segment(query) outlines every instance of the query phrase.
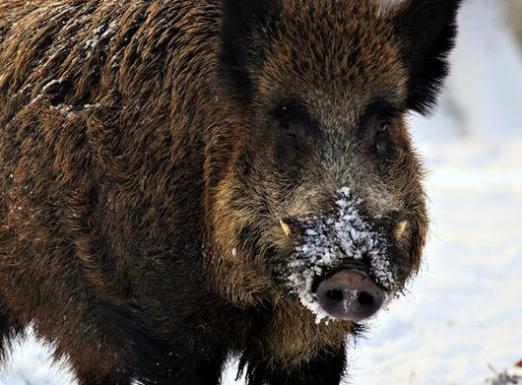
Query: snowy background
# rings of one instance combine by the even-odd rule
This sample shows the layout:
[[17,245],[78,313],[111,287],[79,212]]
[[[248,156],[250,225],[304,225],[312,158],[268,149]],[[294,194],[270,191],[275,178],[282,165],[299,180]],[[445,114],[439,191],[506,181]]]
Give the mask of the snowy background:
[[[522,375],[515,365],[522,357],[522,45],[522,41],[517,41],[512,30],[522,30],[522,0],[467,0],[460,17],[461,31],[457,49],[452,57],[453,71],[438,109],[431,120],[412,115],[411,124],[419,151],[425,159],[430,172],[427,183],[432,221],[431,234],[421,274],[411,286],[409,295],[397,302],[371,322],[371,330],[365,338],[350,346],[349,383],[356,385],[503,385],[517,382],[494,382],[495,372],[508,372],[511,376]],[[0,375],[0,385],[75,385],[74,376],[62,365],[51,366],[49,348],[30,338],[17,344],[9,368]],[[234,385],[234,362],[222,381],[227,385]]]

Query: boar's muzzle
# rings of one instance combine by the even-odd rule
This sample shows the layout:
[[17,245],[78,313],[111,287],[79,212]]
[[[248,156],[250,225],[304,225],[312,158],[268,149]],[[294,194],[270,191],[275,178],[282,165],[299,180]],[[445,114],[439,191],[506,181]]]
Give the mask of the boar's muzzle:
[[329,318],[359,322],[372,316],[381,308],[387,296],[396,290],[396,268],[391,259],[392,249],[390,239],[390,225],[385,229],[374,226],[375,219],[360,214],[359,208],[362,201],[353,195],[348,188],[342,188],[337,193],[334,210],[330,214],[305,216],[298,218],[285,218],[280,221],[281,232],[294,244],[293,254],[282,269],[291,293],[296,294],[304,306],[316,314],[318,320]]

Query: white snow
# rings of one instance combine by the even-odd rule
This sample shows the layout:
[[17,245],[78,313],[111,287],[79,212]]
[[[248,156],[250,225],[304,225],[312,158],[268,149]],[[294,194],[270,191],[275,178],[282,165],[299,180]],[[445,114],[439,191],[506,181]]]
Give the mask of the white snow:
[[61,84],[62,81],[58,79],[54,79],[46,83],[42,88],[42,92],[45,93],[48,89],[56,84]]
[[[461,17],[461,33],[457,50],[452,57],[454,68],[440,106],[432,119],[412,117],[412,124],[420,153],[426,158],[430,172],[427,182],[432,220],[431,233],[421,274],[409,288],[409,293],[391,305],[388,312],[381,312],[373,322],[367,337],[349,348],[349,383],[355,385],[505,385],[522,373],[514,365],[522,358],[522,181],[522,59],[512,39],[503,26],[498,11],[503,2],[496,0],[466,0]],[[0,375],[0,385],[74,385],[71,373],[50,366],[49,352],[41,345],[31,338],[15,349],[11,367]],[[234,381],[237,363],[231,362],[223,377],[224,385],[242,384],[244,380]]]
[[67,364],[63,361],[53,364],[49,354],[53,349],[49,345],[37,340],[30,331],[28,337],[25,341],[18,341],[13,348],[15,348],[11,358],[12,364],[11,366],[0,372],[0,385],[71,385],[76,384],[74,376],[67,369]]
[[103,23],[94,29],[92,36],[84,42],[84,48],[89,51],[88,58],[91,54],[90,50],[94,49],[98,45],[100,41],[104,41],[109,38],[114,34],[118,27],[118,22],[114,21],[107,25],[107,23]]

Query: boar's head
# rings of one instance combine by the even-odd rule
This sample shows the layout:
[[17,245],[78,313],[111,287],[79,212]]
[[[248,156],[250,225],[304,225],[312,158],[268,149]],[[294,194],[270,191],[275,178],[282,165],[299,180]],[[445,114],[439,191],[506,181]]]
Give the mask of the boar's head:
[[427,113],[433,105],[448,68],[447,58],[455,40],[458,0],[406,0],[385,6],[376,0],[268,0],[228,0],[224,2],[217,75],[221,91],[219,101],[227,112],[227,127],[211,133],[207,143],[208,217],[213,247],[210,260],[215,282],[225,296],[235,303],[247,306],[285,295],[297,295],[304,305],[320,315],[357,322],[374,314],[386,299],[402,291],[406,282],[418,270],[428,224],[422,180],[422,168],[412,146],[406,121],[408,111]]

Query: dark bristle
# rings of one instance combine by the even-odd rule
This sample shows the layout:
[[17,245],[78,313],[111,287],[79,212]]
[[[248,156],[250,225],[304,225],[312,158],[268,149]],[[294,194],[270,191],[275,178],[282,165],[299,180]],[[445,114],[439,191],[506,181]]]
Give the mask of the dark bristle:
[[399,34],[403,38],[403,57],[406,63],[409,77],[407,102],[408,108],[425,115],[429,113],[435,105],[438,95],[449,72],[448,56],[454,46],[457,32],[457,13],[461,0],[447,0],[439,1],[419,0],[415,1],[409,0],[399,10],[396,21]]

